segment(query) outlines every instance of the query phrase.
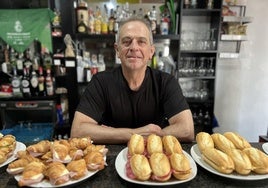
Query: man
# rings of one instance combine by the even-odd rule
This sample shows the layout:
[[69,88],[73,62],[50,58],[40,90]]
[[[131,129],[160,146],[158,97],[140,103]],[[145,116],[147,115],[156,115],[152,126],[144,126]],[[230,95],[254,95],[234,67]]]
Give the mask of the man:
[[90,136],[94,143],[113,144],[126,143],[134,133],[146,136],[152,134],[156,134],[160,136],[169,135],[173,135],[183,142],[188,142],[194,140],[194,132],[192,115],[187,103],[183,96],[177,80],[169,74],[151,68],[147,66],[155,51],[152,34],[150,27],[145,21],[138,19],[129,19],[121,24],[118,33],[118,38],[114,46],[117,55],[121,61],[121,66],[109,72],[99,72],[93,76],[82,97],[75,113],[71,131],[71,137],[77,137]]

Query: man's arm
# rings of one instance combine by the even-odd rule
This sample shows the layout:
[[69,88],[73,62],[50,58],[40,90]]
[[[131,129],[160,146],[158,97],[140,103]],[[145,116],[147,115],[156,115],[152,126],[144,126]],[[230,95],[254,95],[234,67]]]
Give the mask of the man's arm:
[[151,134],[163,135],[163,132],[164,133],[160,127],[154,124],[150,124],[145,126],[133,129],[129,128],[118,128],[110,127],[103,125],[98,125],[98,123],[93,119],[79,112],[75,112],[74,120],[73,121],[71,131],[71,137],[83,137],[90,136],[94,143],[99,144],[112,144],[127,143],[129,140],[132,134],[139,134],[145,136],[147,136]]
[[194,140],[194,125],[192,115],[190,110],[185,110],[175,115],[169,119],[169,123],[170,125],[164,128],[163,129],[165,135],[172,135],[176,137],[177,137],[180,142],[190,142]]

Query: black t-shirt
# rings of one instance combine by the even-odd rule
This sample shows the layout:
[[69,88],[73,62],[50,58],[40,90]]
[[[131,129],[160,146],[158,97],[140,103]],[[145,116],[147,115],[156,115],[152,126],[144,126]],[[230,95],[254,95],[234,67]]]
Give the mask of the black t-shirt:
[[177,80],[174,77],[167,73],[159,71],[155,69],[147,68],[145,78],[139,90],[137,91],[132,91],[129,87],[126,80],[123,76],[121,66],[112,71],[100,72],[94,75],[85,90],[80,100],[77,111],[89,116],[95,120],[100,124],[116,127],[123,127],[136,128],[150,123],[154,123],[162,127],[168,125],[168,119],[174,115],[186,109],[190,109],[183,95]]

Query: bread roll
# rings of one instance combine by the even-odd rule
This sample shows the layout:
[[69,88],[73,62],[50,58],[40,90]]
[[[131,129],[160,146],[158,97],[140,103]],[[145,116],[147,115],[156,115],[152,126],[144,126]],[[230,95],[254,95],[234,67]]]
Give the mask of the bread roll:
[[228,154],[228,153],[231,149],[235,149],[235,145],[228,139],[223,135],[219,133],[213,133],[211,136],[213,140],[215,147],[216,148]]
[[128,145],[128,153],[130,156],[136,154],[144,154],[145,148],[144,140],[143,136],[142,136],[138,134],[133,134],[130,139]]
[[182,150],[181,144],[179,142],[176,137],[171,135],[166,135],[168,136],[164,136],[162,139],[163,144],[166,155],[168,155],[168,156],[172,154],[173,153],[178,153],[182,154],[183,153]]
[[139,154],[134,154],[130,159],[130,165],[132,172],[135,176],[137,180],[139,180],[144,181],[149,179],[151,175],[152,170],[151,169],[148,159],[143,155]]
[[251,147],[250,143],[244,138],[238,134],[233,132],[225,132],[223,135],[227,138],[234,144],[237,149],[242,149]]
[[202,159],[212,167],[217,170],[217,171],[225,174],[229,174],[233,172],[235,167],[234,168],[234,163],[232,159],[225,153],[215,148],[207,148],[205,151],[204,149],[202,155]]
[[245,153],[238,149],[232,149],[228,154],[232,159],[234,163],[235,167],[235,171],[240,174],[243,175],[247,175],[251,172],[252,168],[251,162],[249,158]]
[[188,179],[191,174],[191,167],[189,159],[183,154],[174,153],[169,157],[172,170],[172,172],[173,176],[177,179],[182,180]]
[[147,141],[147,151],[149,156],[153,154],[153,153],[162,152],[163,152],[163,146],[161,137],[154,134],[152,134],[148,136]]
[[246,148],[242,151],[246,153],[250,160],[252,165],[252,171],[253,171],[258,174],[267,174],[268,172],[268,156],[260,150],[256,148],[252,147],[248,148]]
[[202,151],[207,148],[214,148],[214,142],[210,134],[205,132],[199,132],[196,136],[196,141],[199,149],[202,154]]
[[169,180],[171,176],[171,170],[170,163],[167,156],[163,153],[153,153],[149,159],[150,164],[152,171],[152,179],[157,181],[161,181],[161,182]]

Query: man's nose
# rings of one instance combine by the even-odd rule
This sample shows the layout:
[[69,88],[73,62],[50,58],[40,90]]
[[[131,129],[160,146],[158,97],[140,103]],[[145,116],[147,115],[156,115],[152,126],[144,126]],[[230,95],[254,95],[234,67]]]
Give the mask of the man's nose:
[[129,47],[131,48],[129,49],[136,50],[137,50],[139,46],[138,43],[139,42],[135,39],[133,39]]

